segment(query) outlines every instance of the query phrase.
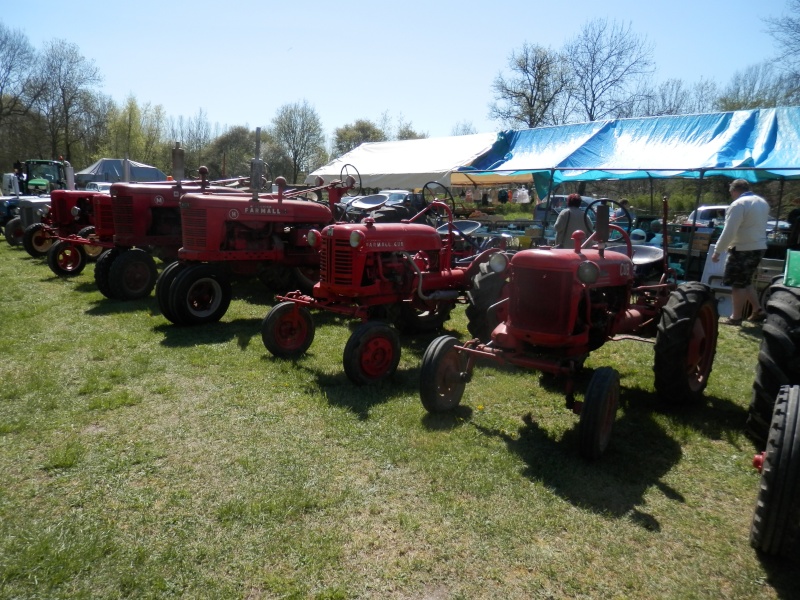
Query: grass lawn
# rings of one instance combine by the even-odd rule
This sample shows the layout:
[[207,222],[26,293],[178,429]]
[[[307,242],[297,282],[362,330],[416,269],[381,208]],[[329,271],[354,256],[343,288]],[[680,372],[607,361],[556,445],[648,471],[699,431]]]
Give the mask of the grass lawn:
[[[316,338],[308,354],[296,363],[272,358],[260,340],[260,322],[274,300],[258,282],[235,284],[232,305],[220,323],[192,328],[176,328],[160,315],[155,297],[128,303],[106,300],[95,287],[92,264],[74,280],[56,279],[42,260],[0,243],[3,318],[0,348],[0,598],[429,598],[434,600],[484,598],[800,598],[797,555],[783,561],[762,559],[749,547],[748,536],[759,476],[750,464],[755,449],[742,432],[760,337],[759,326],[720,327],[720,342],[705,405],[674,411],[658,404],[653,391],[652,345],[629,341],[607,344],[587,360],[587,371],[610,364],[621,372],[622,402],[609,451],[591,465],[577,456],[576,417],[565,409],[561,382],[529,371],[480,367],[466,390],[463,406],[451,416],[427,416],[418,399],[419,361],[432,336],[404,337],[401,365],[390,383],[364,389],[353,386],[342,372],[341,357],[352,323],[331,315],[315,315]],[[464,339],[467,334],[464,309],[457,309],[446,330]]]

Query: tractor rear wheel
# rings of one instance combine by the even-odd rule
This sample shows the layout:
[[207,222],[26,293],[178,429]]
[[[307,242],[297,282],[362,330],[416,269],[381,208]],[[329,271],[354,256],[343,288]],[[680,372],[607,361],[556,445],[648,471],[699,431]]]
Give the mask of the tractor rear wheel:
[[259,279],[270,291],[278,293],[284,293],[294,290],[296,285],[295,275],[293,269],[284,265],[272,264],[266,264],[259,269],[257,276]]
[[295,267],[293,270],[293,275],[298,288],[303,294],[311,296],[313,292],[314,285],[320,281],[320,267],[318,266],[313,266]]
[[348,340],[343,353],[343,362],[344,370],[349,379],[357,385],[365,385],[379,382],[389,377],[395,372],[399,362],[401,350],[398,335],[395,329],[385,323],[377,321],[368,321],[361,324],[353,333]]
[[111,266],[109,276],[109,284],[113,297],[123,300],[134,300],[149,296],[154,287],[158,275],[155,261],[149,253],[139,248],[132,248],[121,253]]
[[171,287],[178,275],[184,271],[190,265],[176,261],[164,268],[156,281],[155,292],[160,311],[165,318],[174,324],[179,325],[183,324],[170,306],[170,293]]
[[116,248],[111,248],[102,253],[98,258],[95,264],[94,275],[96,284],[100,292],[107,298],[112,299],[117,298],[113,295],[109,279],[110,277],[110,270],[114,262],[119,255],[120,251]]
[[47,257],[48,265],[53,273],[60,277],[73,277],[79,275],[85,268],[87,261],[85,252],[83,246],[70,243],[62,240],[57,240],[51,247],[48,252]]
[[14,217],[5,224],[4,229],[4,235],[9,245],[14,246],[22,245],[24,231],[20,217]]
[[455,348],[458,343],[457,339],[451,336],[440,336],[431,342],[424,354],[422,359],[420,377],[420,398],[425,409],[431,413],[440,413],[452,410],[459,405],[464,393],[466,382],[466,357]]
[[756,549],[770,555],[787,555],[800,535],[800,386],[783,386],[777,396],[766,449],[764,453],[759,491],[751,528],[750,543]]
[[23,233],[22,244],[27,253],[32,257],[37,258],[45,256],[52,245],[54,241],[48,226],[41,222],[39,223],[34,223],[27,227]]
[[[105,250],[103,246],[88,244],[84,246],[87,259],[91,262],[96,261],[103,252]],[[87,239],[95,233],[95,226],[88,226],[81,229],[78,233],[79,237]]]
[[609,367],[603,367],[596,370],[593,374],[586,392],[580,414],[579,429],[579,451],[582,457],[588,460],[596,460],[604,453],[610,441],[612,429],[614,424],[619,403],[620,382],[617,371]]
[[503,290],[506,283],[505,278],[502,274],[494,272],[488,269],[488,265],[481,265],[481,269],[473,279],[472,286],[467,293],[469,305],[466,309],[466,315],[468,319],[467,327],[470,335],[484,343],[490,341],[492,331],[504,319],[503,310],[494,309],[490,312],[489,308],[501,299]]
[[278,304],[269,311],[262,322],[261,332],[263,344],[268,351],[275,356],[286,359],[296,359],[303,355],[312,344],[315,334],[315,326],[309,310],[304,306],[296,305],[292,302],[286,301]]
[[414,306],[413,302],[401,302],[398,316],[394,321],[395,325],[400,332],[405,334],[424,333],[439,330],[448,319],[453,305],[445,302],[439,302],[433,310],[421,310]]
[[672,404],[685,404],[699,402],[707,385],[716,351],[718,331],[718,313],[713,293],[708,286],[698,282],[686,282],[672,292],[662,311],[656,339],[654,369],[656,391],[661,401]]
[[190,266],[178,275],[170,287],[169,295],[170,307],[180,324],[193,325],[215,322],[219,321],[228,309],[231,299],[231,285],[229,279],[218,267],[208,264],[199,264]]
[[798,360],[798,348],[800,344],[800,288],[789,287],[777,282],[770,287],[770,298],[766,306],[767,318],[762,327],[762,340],[759,351],[753,386],[753,392],[745,427],[748,433],[762,444],[766,442],[775,401],[781,386],[800,384],[800,360]]

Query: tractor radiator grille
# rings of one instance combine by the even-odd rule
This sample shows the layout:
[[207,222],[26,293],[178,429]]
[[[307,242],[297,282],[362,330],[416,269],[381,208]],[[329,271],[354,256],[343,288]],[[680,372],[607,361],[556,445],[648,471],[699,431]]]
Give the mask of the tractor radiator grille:
[[183,245],[185,249],[200,250],[206,250],[207,226],[206,211],[202,209],[184,209],[182,212],[183,236]]
[[134,219],[133,214],[133,198],[118,196],[113,200],[113,220],[116,233],[122,235],[133,234],[133,223]]
[[34,223],[37,223],[41,221],[41,217],[37,211],[39,207],[22,206],[19,208],[20,212],[21,221],[24,228]]
[[113,211],[112,206],[107,202],[95,202],[95,213],[94,217],[95,231],[97,235],[113,235],[114,230]]
[[321,282],[336,285],[346,285],[351,283],[353,263],[353,249],[350,245],[348,240],[341,240],[329,238],[325,238],[321,250],[320,256],[321,274],[320,278]]
[[574,275],[570,272],[543,271],[528,269],[515,270],[513,282],[517,293],[511,295],[513,300],[509,309],[511,320],[515,328],[538,333],[570,335],[571,331],[570,317],[571,295]]

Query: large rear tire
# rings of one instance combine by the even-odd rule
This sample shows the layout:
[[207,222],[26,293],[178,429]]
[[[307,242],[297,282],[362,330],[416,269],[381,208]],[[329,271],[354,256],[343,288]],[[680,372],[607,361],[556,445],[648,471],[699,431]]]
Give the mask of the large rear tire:
[[32,257],[39,258],[46,255],[48,251],[54,242],[53,238],[50,234],[50,228],[42,222],[34,223],[27,227],[23,233],[22,244],[27,253]]
[[219,321],[228,309],[231,299],[231,286],[228,277],[216,266],[209,264],[197,264],[182,270],[170,287],[169,297],[170,307],[180,324],[191,325],[205,324]]
[[580,414],[579,429],[579,451],[582,457],[588,460],[596,460],[604,453],[610,441],[612,429],[614,424],[619,403],[619,374],[613,368],[603,367],[596,370],[593,374],[586,392]]
[[160,311],[165,318],[174,324],[179,325],[183,324],[170,306],[170,293],[171,287],[178,275],[191,265],[176,261],[164,268],[156,281],[155,292]]
[[155,262],[151,255],[143,249],[133,248],[121,253],[111,266],[109,276],[110,288],[113,296],[122,300],[135,300],[149,296],[153,289],[158,275]]
[[278,304],[269,311],[262,322],[261,332],[262,340],[266,349],[275,356],[286,359],[295,359],[305,354],[313,341],[315,334],[315,327],[309,310],[303,306],[296,306],[294,302],[286,301]]
[[400,332],[406,334],[425,333],[439,330],[449,318],[452,307],[451,304],[444,302],[437,303],[436,307],[430,310],[417,308],[411,301],[400,302],[400,308],[398,316],[394,321],[395,325]]
[[343,355],[343,364],[344,370],[349,379],[357,385],[366,385],[379,382],[391,376],[395,372],[399,362],[401,351],[399,337],[395,329],[385,323],[377,321],[368,321],[361,324],[353,333],[346,344]]
[[501,298],[506,281],[503,274],[496,273],[488,269],[488,264],[482,264],[479,271],[473,279],[472,286],[467,293],[469,305],[466,309],[466,315],[468,319],[468,331],[473,338],[477,338],[482,342],[488,342],[491,338],[491,333],[504,318],[504,310],[500,309],[489,310],[491,306],[498,302]]
[[656,339],[654,369],[656,391],[661,401],[675,405],[700,402],[711,372],[716,351],[718,331],[718,314],[713,292],[708,286],[698,282],[686,282],[673,291],[663,309]]
[[800,289],[786,286],[780,283],[771,285],[768,304],[766,306],[767,318],[762,327],[762,340],[759,351],[753,386],[753,392],[745,426],[748,433],[762,444],[766,443],[776,397],[783,385],[800,385],[800,358],[797,351],[800,346]]
[[457,339],[451,336],[440,336],[431,342],[424,354],[422,359],[420,377],[420,399],[425,409],[431,413],[440,413],[450,411],[456,408],[460,403],[464,393],[466,382],[466,357],[455,348],[458,343]]
[[772,555],[786,555],[792,549],[800,534],[800,386],[783,386],[778,394],[769,432],[767,447],[763,457],[762,472],[758,496],[751,527],[750,542],[753,547],[764,553]]
[[62,240],[58,240],[53,244],[48,252],[47,257],[48,265],[53,273],[60,277],[73,277],[79,275],[85,268],[87,261],[86,255],[82,245],[76,245]]

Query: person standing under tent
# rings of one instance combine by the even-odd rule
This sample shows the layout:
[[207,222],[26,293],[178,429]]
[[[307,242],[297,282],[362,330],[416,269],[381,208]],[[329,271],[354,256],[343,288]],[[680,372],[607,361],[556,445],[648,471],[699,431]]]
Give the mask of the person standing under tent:
[[750,191],[748,182],[743,179],[737,179],[731,182],[729,190],[733,201],[726,211],[724,228],[716,244],[711,260],[715,263],[719,261],[721,252],[728,251],[723,276],[723,284],[731,286],[732,311],[730,317],[722,319],[723,324],[737,326],[742,324],[745,305],[749,302],[754,309],[748,321],[763,321],[766,316],[759,302],[752,280],[759,263],[767,248],[766,231],[769,218],[769,206],[766,200]]
[[578,230],[582,230],[588,238],[592,232],[586,214],[581,208],[581,195],[574,193],[567,196],[567,207],[559,213],[554,225],[554,229],[556,233],[556,238],[555,247],[560,248],[567,247],[571,239],[572,233]]

